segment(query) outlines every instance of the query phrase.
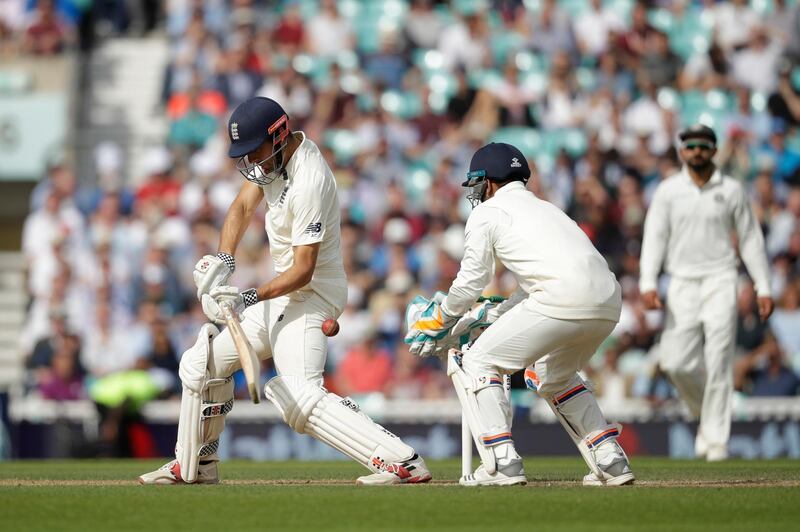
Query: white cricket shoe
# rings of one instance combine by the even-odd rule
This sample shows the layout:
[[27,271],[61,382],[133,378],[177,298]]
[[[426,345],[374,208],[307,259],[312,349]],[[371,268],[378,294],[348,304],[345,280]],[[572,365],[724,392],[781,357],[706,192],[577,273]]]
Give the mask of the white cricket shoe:
[[[138,479],[139,483],[148,485],[153,484],[169,485],[172,484],[185,484],[180,474],[180,466],[177,460],[172,460],[160,468],[152,472],[141,475]],[[198,467],[198,474],[195,483],[200,484],[215,484],[219,483],[218,467],[218,461],[211,461],[205,464],[201,463]]]
[[407,461],[394,463],[382,466],[381,472],[360,477],[355,481],[359,485],[385,485],[425,483],[430,481],[432,476],[423,459],[415,453],[414,456]]
[[708,462],[716,462],[723,461],[728,459],[728,453],[727,449],[725,445],[709,445],[706,452],[705,457]]
[[616,486],[629,485],[634,483],[635,477],[631,469],[626,455],[620,451],[604,456],[602,462],[598,461],[598,466],[602,473],[602,478],[592,472],[583,477],[583,486]]
[[525,485],[527,481],[524,471],[522,460],[519,459],[510,461],[507,465],[499,466],[494,474],[489,474],[482,464],[471,474],[466,475],[460,478],[459,485],[470,487],[495,485],[496,486]]
[[698,428],[697,434],[695,440],[695,458],[706,458],[708,451],[708,445],[706,442],[699,429]]

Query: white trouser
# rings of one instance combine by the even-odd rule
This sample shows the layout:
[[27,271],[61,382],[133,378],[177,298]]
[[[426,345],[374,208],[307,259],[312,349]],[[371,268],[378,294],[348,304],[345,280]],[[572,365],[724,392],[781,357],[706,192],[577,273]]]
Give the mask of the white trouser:
[[560,391],[573,379],[616,325],[613,321],[601,319],[565,320],[548,317],[531,308],[527,299],[503,315],[480,336],[464,356],[464,366],[475,370],[478,374],[489,371],[498,371],[502,373],[513,373],[535,363],[535,371],[539,378],[539,394],[551,395]]
[[698,279],[684,279],[673,277],[670,282],[666,302],[667,317],[659,348],[660,367],[666,372],[693,414],[700,419],[698,434],[709,445],[726,445],[730,434],[732,393],[733,389],[733,362],[736,328],[736,271],[730,271]]
[[[272,357],[278,374],[301,377],[316,385],[322,385],[324,368],[327,352],[327,339],[320,328],[327,318],[337,318],[341,311],[314,292],[307,291],[260,302],[248,308],[243,312],[242,328],[260,360]],[[226,378],[240,368],[237,351],[227,328],[214,339],[209,371],[212,378]]]
[[[512,308],[487,329],[464,354],[462,364],[464,370],[471,378],[479,380],[484,377],[491,383],[491,376],[503,373],[513,373],[532,364],[538,377],[538,393],[548,401],[565,402],[577,393],[581,395],[578,426],[581,438],[609,427],[592,395],[580,384],[581,390],[575,388],[582,382],[577,374],[616,325],[614,321],[599,319],[565,320],[548,317],[530,307],[529,299]],[[510,440],[510,421],[508,401],[500,386],[487,386],[476,393],[477,402],[489,436],[508,434]]]

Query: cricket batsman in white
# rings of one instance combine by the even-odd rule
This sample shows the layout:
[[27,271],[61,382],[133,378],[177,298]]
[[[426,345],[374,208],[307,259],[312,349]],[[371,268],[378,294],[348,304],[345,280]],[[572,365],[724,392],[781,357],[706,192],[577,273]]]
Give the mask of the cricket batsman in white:
[[640,267],[640,290],[645,306],[650,309],[661,309],[663,305],[657,290],[657,280],[663,264],[670,278],[666,301],[666,320],[659,347],[660,368],[667,374],[694,416],[700,419],[695,445],[696,456],[712,461],[724,460],[728,457],[727,444],[730,436],[734,345],[736,333],[737,270],[738,262],[732,235],[737,235],[740,254],[755,284],[760,318],[765,321],[772,312],[768,264],[762,232],[752,211],[745,191],[738,181],[720,173],[713,163],[717,140],[715,131],[698,123],[679,132],[680,154],[685,164],[681,172],[664,180],[657,188],[646,217]]
[[522,459],[516,452],[511,431],[511,407],[503,389],[502,374],[509,374],[530,366],[525,377],[542,397],[570,435],[590,468],[583,484],[611,486],[633,483],[634,479],[627,457],[617,442],[621,427],[606,421],[591,390],[578,373],[617,324],[621,307],[621,288],[604,259],[576,223],[555,206],[538,198],[525,187],[531,173],[523,155],[514,145],[493,142],[477,150],[472,159],[465,187],[471,188],[468,197],[474,208],[466,224],[465,253],[457,276],[443,301],[432,300],[409,333],[416,336],[411,352],[426,352],[419,344],[443,338],[443,334],[460,335],[467,315],[476,316],[472,307],[493,276],[495,261],[500,261],[515,277],[520,288],[506,301],[496,307],[484,302],[487,312],[477,313],[489,326],[463,354],[451,349],[448,356],[448,369],[483,463],[474,472],[459,479],[465,486],[526,484]]
[[[427,467],[413,449],[358,410],[354,402],[330,393],[322,387],[327,345],[322,325],[326,319],[339,317],[346,303],[347,284],[340,248],[340,215],[335,178],[316,145],[301,132],[291,132],[287,115],[276,101],[258,96],[237,106],[229,121],[230,153],[246,180],[228,212],[222,228],[218,255],[202,257],[194,269],[194,279],[204,312],[215,324],[225,323],[220,304],[231,304],[251,345],[261,360],[272,356],[278,375],[266,384],[264,392],[294,431],[308,434],[349,456],[373,472],[356,480],[360,484],[422,483],[432,479]],[[217,451],[226,413],[233,407],[233,384],[231,376],[241,366],[230,332],[206,323],[201,329],[196,343],[182,355],[179,373],[183,387],[175,459],[156,471],[138,477],[142,484],[215,483],[219,482]],[[268,207],[265,226],[277,276],[257,288],[241,290],[226,283],[234,270],[236,249],[259,203],[266,198]]]

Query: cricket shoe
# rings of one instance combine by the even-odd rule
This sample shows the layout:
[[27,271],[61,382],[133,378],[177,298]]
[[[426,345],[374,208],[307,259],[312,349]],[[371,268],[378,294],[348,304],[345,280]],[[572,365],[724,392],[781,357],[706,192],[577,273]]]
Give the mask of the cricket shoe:
[[720,445],[709,445],[706,452],[705,457],[708,462],[716,462],[723,461],[728,459],[728,452],[725,444]]
[[432,477],[423,459],[415,453],[414,456],[407,461],[380,465],[382,471],[372,474],[360,477],[355,481],[359,485],[384,485],[425,483],[430,481]]
[[634,483],[635,477],[630,467],[627,457],[618,445],[614,442],[619,450],[608,454],[598,459],[597,466],[601,473],[602,477],[592,471],[583,478],[583,486],[616,486],[629,485]]
[[492,485],[499,486],[522,485],[528,484],[525,474],[523,464],[521,459],[511,460],[507,465],[499,465],[496,472],[490,475],[482,464],[476,469],[474,473],[462,476],[459,481],[460,485],[469,487],[480,486],[488,486]]
[[[180,465],[177,460],[172,460],[160,468],[152,472],[141,475],[138,479],[139,483],[147,485],[154,484],[166,485],[175,484],[187,484],[181,477],[180,470]],[[197,478],[194,483],[199,484],[215,484],[219,483],[218,467],[218,461],[210,461],[208,462],[199,464]]]

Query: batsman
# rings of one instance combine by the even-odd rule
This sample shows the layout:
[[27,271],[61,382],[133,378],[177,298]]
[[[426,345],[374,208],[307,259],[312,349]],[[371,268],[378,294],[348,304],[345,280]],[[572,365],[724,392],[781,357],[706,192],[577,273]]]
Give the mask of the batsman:
[[[346,304],[347,282],[340,249],[340,215],[335,178],[317,146],[301,132],[291,132],[287,115],[276,101],[258,96],[237,106],[229,121],[230,157],[237,161],[236,166],[246,180],[228,211],[222,228],[217,256],[205,256],[195,265],[194,278],[205,315],[216,324],[224,323],[223,307],[228,305],[241,319],[241,329],[261,360],[272,357],[278,374],[265,385],[264,394],[280,411],[285,422],[298,433],[308,434],[346,454],[372,472],[356,480],[360,484],[422,483],[432,478],[424,462],[412,448],[359,411],[354,402],[331,393],[322,387],[327,345],[322,326],[325,320],[338,317]],[[220,332],[213,324],[203,325],[195,344],[182,355],[179,373],[183,388],[175,453],[177,457],[157,470],[138,477],[141,484],[218,483],[219,439],[233,402],[232,374],[240,368],[239,356],[228,328]],[[277,276],[261,286],[244,290],[226,284],[235,268],[235,251],[257,207],[266,198],[265,227]]]
[[[621,307],[621,288],[606,262],[577,224],[555,206],[538,198],[525,187],[531,173],[525,158],[515,146],[493,142],[475,151],[464,185],[473,208],[466,225],[465,251],[458,275],[444,298],[434,298],[410,327],[411,352],[434,353],[431,343],[447,343],[449,336],[461,335],[474,323],[488,327],[463,353],[453,348],[448,353],[448,369],[481,458],[481,465],[471,474],[461,477],[460,483],[465,486],[526,484],[522,460],[515,448],[511,431],[511,408],[503,387],[502,374],[510,374],[527,367],[526,380],[541,395],[573,440],[591,470],[583,479],[584,485],[617,486],[635,481],[627,457],[617,441],[621,427],[606,421],[591,390],[578,373],[617,324]],[[520,288],[507,300],[494,308],[489,301],[474,310],[473,305],[492,278],[496,260],[502,263],[515,277]]]

